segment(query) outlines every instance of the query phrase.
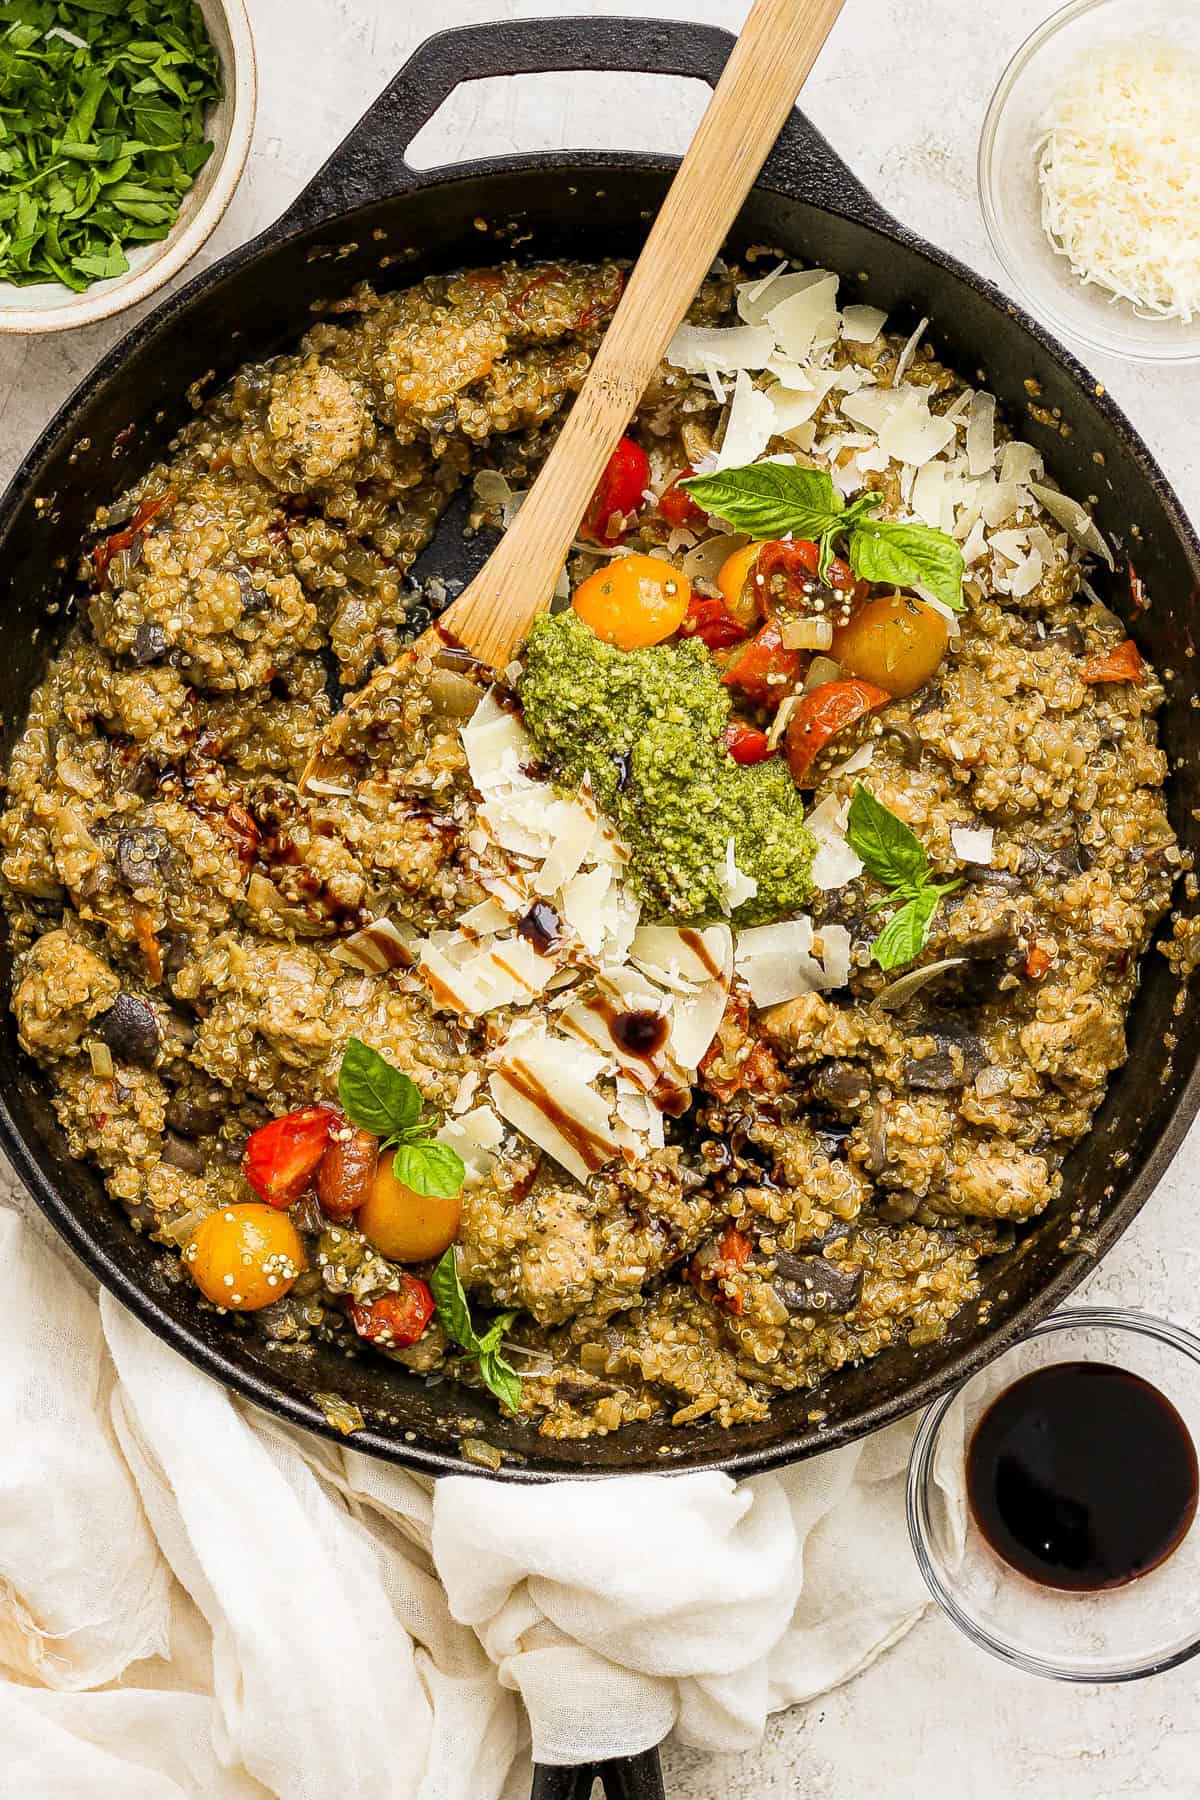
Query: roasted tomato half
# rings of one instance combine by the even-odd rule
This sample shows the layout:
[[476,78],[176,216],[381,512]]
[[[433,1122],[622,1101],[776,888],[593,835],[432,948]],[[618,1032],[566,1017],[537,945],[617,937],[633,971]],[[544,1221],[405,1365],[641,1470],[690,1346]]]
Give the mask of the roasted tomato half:
[[331,1129],[338,1115],[326,1106],[312,1105],[272,1121],[250,1135],[246,1147],[243,1168],[247,1181],[269,1205],[282,1209],[292,1206],[310,1186],[328,1146]]

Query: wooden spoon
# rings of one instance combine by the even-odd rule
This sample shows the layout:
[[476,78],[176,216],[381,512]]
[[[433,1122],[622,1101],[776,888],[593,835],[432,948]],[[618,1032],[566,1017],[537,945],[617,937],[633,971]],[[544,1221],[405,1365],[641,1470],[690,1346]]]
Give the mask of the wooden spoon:
[[[548,607],[572,542],[608,460],[720,249],[845,1],[841,0],[756,0],[702,120],[657,216],[578,396],[518,515],[470,586],[442,613],[432,636],[458,644],[491,669],[504,669],[536,616]],[[348,717],[390,680],[394,664],[377,672],[326,729],[301,782],[318,776],[337,753]]]

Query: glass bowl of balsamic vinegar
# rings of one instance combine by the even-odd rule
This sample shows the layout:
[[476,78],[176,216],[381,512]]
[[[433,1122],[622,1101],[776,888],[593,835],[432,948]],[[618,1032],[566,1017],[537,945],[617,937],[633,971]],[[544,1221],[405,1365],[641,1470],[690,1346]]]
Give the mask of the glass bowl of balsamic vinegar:
[[938,1604],[974,1643],[1030,1673],[1081,1683],[1137,1679],[1175,1666],[1200,1651],[1200,1524],[1196,1519],[1200,1468],[1200,1337],[1142,1313],[1096,1308],[1058,1312],[928,1411],[918,1427],[908,1471],[908,1526],[921,1573]]

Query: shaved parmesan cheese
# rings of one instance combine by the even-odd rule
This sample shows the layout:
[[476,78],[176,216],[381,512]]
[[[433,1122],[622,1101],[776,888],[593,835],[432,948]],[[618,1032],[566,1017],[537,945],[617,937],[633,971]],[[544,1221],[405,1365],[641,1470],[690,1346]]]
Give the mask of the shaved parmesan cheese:
[[749,324],[757,326],[766,321],[769,313],[787,300],[824,281],[837,280],[828,271],[817,269],[787,272],[787,263],[782,263],[767,275],[751,283],[742,284],[737,291],[737,307],[740,317]]
[[[804,363],[816,348],[831,344],[838,336],[837,292],[839,279],[834,275],[826,275],[773,305],[765,318],[782,353],[795,362]],[[782,283],[782,278],[773,291],[777,294]]]
[[842,317],[842,337],[848,342],[871,343],[883,331],[888,315],[879,309],[868,305],[852,305],[845,308]]
[[848,928],[836,923],[829,923],[822,926],[820,953],[827,983],[831,989],[845,985],[850,978],[852,942]]
[[606,1059],[566,1038],[534,1027],[501,1047],[496,1068],[488,1080],[494,1106],[503,1118],[582,1182],[621,1154],[621,1145],[613,1129],[610,1106],[591,1084],[605,1071]]
[[983,865],[990,865],[993,859],[994,829],[990,827],[970,828],[953,826],[950,836],[955,853],[962,861]]
[[534,761],[536,754],[532,741],[515,714],[501,707],[491,688],[460,732],[473,784],[486,797],[520,775],[521,764]]
[[849,802],[828,794],[807,816],[805,824],[816,840],[817,848],[810,871],[814,885],[823,891],[832,891],[855,879],[862,873],[864,865],[847,840],[845,831]]
[[462,932],[437,933],[421,946],[417,967],[429,986],[435,1005],[475,1017],[501,1007],[526,1004],[543,991],[557,966],[551,958],[540,956],[525,939],[518,936],[492,940],[480,947]]
[[746,901],[755,897],[758,890],[757,880],[745,874],[736,864],[734,839],[730,838],[727,844],[723,866],[717,872],[722,891],[722,897],[725,910],[731,912]]
[[1058,490],[1030,482],[1030,490],[1042,506],[1068,533],[1082,547],[1102,557],[1110,569],[1116,568],[1113,553],[1088,512],[1079,502]]
[[663,1115],[646,1093],[627,1077],[619,1075],[616,1080],[616,1100],[615,1109],[618,1119],[638,1138],[644,1139],[651,1148],[662,1148],[665,1140]]
[[480,1180],[494,1166],[503,1138],[503,1125],[491,1107],[480,1105],[472,1110],[446,1120],[436,1134],[436,1141],[447,1145],[457,1151],[464,1163],[468,1181]]
[[1031,550],[1024,561],[1013,573],[1010,584],[1010,591],[1014,598],[1021,598],[1033,591],[1041,580],[1045,571],[1042,555],[1036,550]]
[[738,932],[735,953],[737,971],[748,986],[753,1003],[760,1008],[778,1004],[810,992],[830,989],[848,979],[850,941],[843,928],[830,926],[823,935],[823,949],[830,962],[825,967],[811,953],[815,941],[812,920],[803,915],[795,919]]
[[493,935],[506,929],[510,921],[504,909],[493,899],[489,898],[461,915],[456,924],[460,931],[477,936]]
[[780,435],[788,435],[814,418],[834,386],[835,371],[816,371],[811,385],[806,389],[795,389],[781,384],[766,391],[774,413],[773,429]]
[[973,396],[966,434],[966,449],[969,475],[979,476],[991,471],[996,461],[995,426],[996,412],[996,399],[989,393],[980,390]]
[[774,334],[765,326],[744,325],[719,328],[701,328],[685,323],[679,327],[666,352],[667,362],[691,374],[704,374],[709,369],[724,371],[757,370],[764,367],[774,348]]
[[1044,462],[1041,453],[1033,446],[1018,439],[1004,445],[1000,465],[1000,479],[1002,483],[1023,485],[1043,472]]
[[690,992],[713,980],[727,985],[733,969],[733,936],[728,925],[718,924],[703,928],[680,928],[670,925],[649,925],[638,928],[630,947],[630,958],[649,978],[677,992]]
[[921,319],[917,327],[905,344],[899,357],[893,379],[893,387],[898,387],[903,381],[930,321],[927,317]]
[[872,764],[874,753],[874,741],[869,741],[861,746],[849,757],[830,771],[830,780],[846,775],[860,772]]
[[1051,244],[1083,281],[1131,303],[1139,313],[1190,323],[1200,309],[1200,58],[1182,45],[1123,33],[1121,39],[1080,58],[1052,101],[1038,163],[1042,224]]
[[552,848],[534,879],[534,888],[539,895],[550,896],[577,875],[589,853],[596,835],[597,823],[595,814],[582,802],[561,804],[555,808],[556,830]]
[[682,1069],[691,1074],[695,1072],[714,1039],[727,1004],[727,982],[709,981],[696,993],[676,995],[673,1000],[670,1045],[673,1056]]
[[916,388],[894,390],[867,388],[848,396],[841,402],[841,410],[846,417],[874,432],[878,436],[880,447],[895,461],[918,468],[940,454],[955,439],[956,429],[953,423],[930,413],[928,391]]
[[763,451],[776,428],[774,408],[767,394],[755,388],[745,370],[738,370],[733,399],[716,465],[716,470],[743,466],[756,460]]

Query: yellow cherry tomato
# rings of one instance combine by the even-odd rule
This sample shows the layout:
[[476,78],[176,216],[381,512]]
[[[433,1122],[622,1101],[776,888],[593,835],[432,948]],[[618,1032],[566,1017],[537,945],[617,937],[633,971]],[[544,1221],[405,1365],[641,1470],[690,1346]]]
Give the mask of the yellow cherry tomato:
[[393,1153],[388,1149],[381,1155],[369,1195],[355,1216],[355,1223],[374,1247],[391,1260],[402,1263],[421,1262],[441,1255],[456,1238],[461,1211],[460,1196],[449,1198],[419,1195],[395,1178],[393,1171]]
[[843,675],[860,677],[899,698],[913,694],[933,675],[945,655],[948,637],[946,620],[936,609],[913,597],[895,593],[866,602],[846,625],[835,630],[829,655],[839,664]]
[[633,554],[616,558],[584,580],[574,592],[572,607],[598,638],[627,651],[662,642],[676,632],[686,616],[692,594],[688,578],[666,560],[645,555]]
[[254,1311],[286,1296],[306,1264],[300,1235],[286,1212],[264,1203],[240,1203],[219,1208],[200,1223],[184,1251],[184,1261],[204,1296],[215,1304],[233,1311]]
[[734,618],[748,629],[755,624],[760,615],[758,596],[746,587],[752,568],[763,545],[758,541],[752,541],[729,555],[722,564],[717,577],[717,584],[727,609]]

